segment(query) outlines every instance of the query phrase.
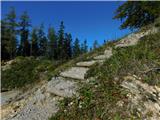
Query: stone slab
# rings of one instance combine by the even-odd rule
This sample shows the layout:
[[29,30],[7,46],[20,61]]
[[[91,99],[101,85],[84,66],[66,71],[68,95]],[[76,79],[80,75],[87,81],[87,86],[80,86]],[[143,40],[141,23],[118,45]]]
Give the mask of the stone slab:
[[69,69],[68,69],[65,71],[60,73],[60,76],[74,79],[84,80],[85,75],[86,73],[89,69],[90,68],[80,67],[73,67]]
[[54,79],[56,78],[52,78],[52,80],[48,82],[46,89],[47,92],[55,94],[62,97],[71,97],[76,94],[76,89],[77,87],[75,82],[71,81],[69,81],[61,77],[57,77],[59,78]]
[[79,62],[75,65],[77,66],[82,67],[89,67],[96,63],[98,61],[91,60],[93,61],[89,61]]

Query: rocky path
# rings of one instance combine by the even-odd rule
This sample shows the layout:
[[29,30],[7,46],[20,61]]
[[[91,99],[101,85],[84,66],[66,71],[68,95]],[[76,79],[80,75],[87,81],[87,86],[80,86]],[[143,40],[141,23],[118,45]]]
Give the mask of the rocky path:
[[36,90],[30,95],[25,95],[28,97],[23,98],[23,97],[15,102],[13,102],[7,103],[12,99],[14,99],[20,94],[12,95],[11,94],[11,98],[7,98],[3,102],[2,109],[1,111],[3,120],[48,120],[48,118],[58,111],[58,107],[59,101],[60,100],[66,97],[71,97],[75,95],[78,96],[78,93],[76,92],[78,88],[78,83],[85,80],[84,76],[89,69],[89,67],[93,65],[97,62],[102,62],[107,58],[111,57],[112,53],[112,49],[110,48],[106,50],[102,56],[106,56],[99,59],[98,55],[95,59],[94,59],[90,61],[83,61],[76,63],[75,67],[72,67],[60,73],[60,76],[56,78],[54,77],[48,82],[42,85],[41,87]]
[[[94,57],[92,60],[88,61],[83,61],[76,63],[76,65],[60,73],[60,76],[56,78],[54,77],[48,82],[45,83],[38,88],[33,91],[30,92],[30,94],[26,94],[24,98],[23,94],[20,95],[18,94],[11,97],[5,97],[6,95],[1,96],[5,98],[6,98],[1,105],[2,106],[1,113],[2,120],[48,120],[49,117],[58,111],[58,107],[59,101],[66,97],[71,97],[75,95],[78,96],[77,89],[78,91],[78,83],[85,80],[84,76],[89,69],[89,67],[93,65],[97,62],[101,63],[105,60],[109,58],[113,55],[112,48],[108,47],[104,52],[105,53]],[[120,47],[124,47],[128,46],[135,45],[140,38],[149,33],[148,31],[148,33],[139,34],[139,33],[135,34],[131,34],[131,35],[123,39],[116,45],[115,44],[115,48]],[[12,99],[16,99],[16,101],[9,101]],[[17,96],[20,98],[18,100]]]

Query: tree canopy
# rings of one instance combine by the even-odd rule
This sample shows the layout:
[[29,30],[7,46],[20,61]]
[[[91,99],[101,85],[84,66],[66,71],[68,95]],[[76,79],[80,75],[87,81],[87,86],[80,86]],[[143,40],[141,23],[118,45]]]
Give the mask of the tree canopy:
[[120,29],[130,28],[131,29],[135,29],[140,28],[144,26],[154,22],[156,18],[158,18],[160,14],[160,2],[152,1],[128,1],[119,6],[117,10],[116,9],[114,19],[119,19],[123,22],[120,27]]

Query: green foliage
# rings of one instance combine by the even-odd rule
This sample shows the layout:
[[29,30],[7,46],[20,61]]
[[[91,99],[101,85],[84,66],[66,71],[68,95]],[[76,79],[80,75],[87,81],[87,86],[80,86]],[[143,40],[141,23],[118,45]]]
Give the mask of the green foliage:
[[2,59],[13,59],[16,55],[15,53],[17,45],[17,35],[16,37],[17,32],[16,28],[18,24],[17,24],[16,20],[16,16],[15,9],[12,7],[11,7],[9,12],[4,19],[3,21],[2,19],[2,25],[1,29],[2,33],[2,40],[1,38],[2,42]]
[[74,42],[73,49],[74,53],[73,56],[76,57],[79,55],[80,55],[81,51],[79,40],[77,37]]
[[[127,108],[128,102],[126,99],[127,91],[123,90],[120,86],[124,76],[129,74],[133,75],[134,74],[142,78],[143,82],[146,82],[153,85],[160,85],[159,79],[160,77],[160,73],[154,71],[148,74],[143,74],[143,71],[146,71],[146,66],[149,68],[160,67],[160,60],[159,56],[160,50],[160,41],[159,39],[160,35],[158,32],[157,34],[145,36],[141,40],[136,46],[132,46],[124,48],[120,48],[114,49],[114,53],[112,57],[104,62],[104,64],[96,64],[92,66],[88,72],[86,77],[89,78],[89,82],[82,84],[79,92],[80,94],[78,98],[67,98],[63,101],[61,101],[60,108],[57,114],[51,117],[50,120],[56,120],[63,119],[67,120],[96,119],[101,120],[111,119],[115,120],[128,119],[139,119],[139,117],[134,114],[130,113]],[[111,46],[115,43],[113,42],[106,45],[87,55],[91,57],[94,52],[99,53],[104,50],[107,46]],[[123,107],[119,107],[116,103],[119,101],[123,101],[124,103]]]
[[88,51],[87,40],[83,40],[85,41],[81,44],[81,53],[87,53]]
[[154,22],[156,18],[158,18],[160,14],[160,2],[152,1],[128,1],[124,3],[120,6],[118,8],[115,13],[114,19],[118,19],[123,20],[123,22],[121,26],[119,27],[122,29],[129,28],[133,29],[136,28],[140,28]]
[[65,53],[64,49],[62,48],[66,47],[64,45],[64,38],[65,40],[64,35],[64,27],[65,29],[64,24],[62,20],[60,26],[58,33],[58,49],[59,59],[64,59]]
[[54,69],[60,64],[57,62],[53,62],[49,60],[43,59],[37,60],[33,57],[25,57],[19,56],[21,57],[17,57],[12,64],[11,64],[9,69],[2,71],[2,79],[1,83],[2,85],[2,89],[10,89],[8,90],[15,88],[22,88],[26,86],[27,85],[35,83],[37,81],[42,80],[46,80],[51,79],[49,78],[54,75],[53,74]]
[[38,30],[38,34],[39,48],[38,55],[45,56],[47,56],[47,50],[48,44],[47,37],[45,35],[44,30],[44,26],[45,25],[41,24]]
[[138,45],[126,48],[117,48],[115,52],[114,50],[114,55],[109,59],[105,61],[105,63],[101,66],[95,65],[99,67],[92,66],[92,67],[88,72],[88,77],[95,76],[96,76],[100,79],[103,79],[108,78],[113,79],[116,77],[120,77],[126,75],[128,75],[128,73],[133,74],[135,74],[143,78],[144,82],[146,82],[153,85],[158,85],[160,84],[159,79],[159,73],[152,72],[148,74],[143,74],[144,71],[146,71],[146,69],[150,69],[155,67],[156,66],[160,66],[159,56],[160,50],[160,42],[159,38],[160,36],[158,32],[157,34],[153,35],[149,35],[144,37],[138,44]]
[[29,58],[21,58],[19,59],[18,59],[14,62],[11,64],[11,69],[8,69],[4,71],[2,71],[2,90],[3,88],[10,89],[15,88],[24,87],[24,85],[34,82],[34,80],[38,79],[37,76],[38,78],[36,71],[34,69],[38,64],[38,63],[35,59]]
[[27,12],[26,11],[24,12],[23,13],[20,18],[19,26],[20,36],[20,45],[18,49],[18,55],[27,56],[31,55],[30,54],[30,44],[28,40],[29,34],[29,28],[31,25],[29,16]]
[[38,40],[37,29],[35,28],[33,28],[31,35],[31,39],[32,37],[31,42],[31,56],[36,56],[34,57],[38,56]]

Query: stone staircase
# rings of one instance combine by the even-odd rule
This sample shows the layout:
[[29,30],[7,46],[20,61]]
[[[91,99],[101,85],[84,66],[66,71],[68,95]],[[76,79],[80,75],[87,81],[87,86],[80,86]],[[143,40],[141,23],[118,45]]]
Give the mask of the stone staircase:
[[[85,81],[85,75],[91,66],[98,62],[98,63],[102,63],[107,59],[109,59],[113,54],[112,49],[113,48],[109,47],[107,47],[103,54],[94,57],[92,60],[88,61],[84,61],[78,62],[75,66],[65,70],[61,72],[59,77],[54,77],[48,82],[44,84],[39,88],[29,95],[16,101],[17,102],[10,102],[6,104],[2,105],[1,113],[2,117],[2,120],[46,120],[58,111],[58,107],[59,101],[66,97],[78,96],[77,89],[78,91],[79,85],[78,87],[78,82]],[[142,34],[136,33],[138,34],[133,34],[128,37],[123,39],[116,45],[115,44],[115,48],[120,47],[124,47],[134,45],[136,44],[138,40],[146,34]],[[135,40],[133,45],[133,42],[130,42],[130,39]],[[13,99],[16,98],[15,95]]]
[[46,120],[59,110],[57,106],[59,102],[58,101],[66,97],[71,97],[75,95],[78,96],[77,90],[78,88],[78,82],[85,81],[85,75],[89,69],[89,67],[93,65],[98,62],[101,63],[107,58],[111,57],[112,53],[112,49],[110,48],[106,50],[102,56],[105,56],[100,58],[98,56],[93,59],[94,60],[88,61],[83,61],[76,63],[75,67],[72,67],[61,72],[59,77],[54,77],[48,82],[43,85],[31,95],[24,99],[19,100],[19,101],[14,103],[10,103],[10,106],[4,105],[5,107],[4,111],[2,108],[2,116],[3,120],[29,120],[33,119],[40,120]]

